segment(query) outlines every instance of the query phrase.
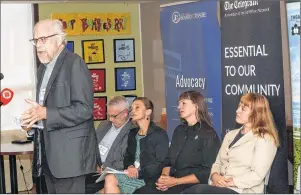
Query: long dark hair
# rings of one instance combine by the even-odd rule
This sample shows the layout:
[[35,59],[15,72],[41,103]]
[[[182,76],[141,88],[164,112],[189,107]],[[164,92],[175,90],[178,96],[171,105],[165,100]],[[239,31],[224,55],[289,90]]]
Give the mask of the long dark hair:
[[212,125],[209,113],[208,114],[208,109],[206,104],[204,96],[199,92],[195,91],[187,91],[185,92],[184,92],[180,95],[179,100],[183,100],[186,99],[191,100],[195,105],[196,103],[197,108],[196,115],[198,121],[204,122],[208,125],[212,127]]

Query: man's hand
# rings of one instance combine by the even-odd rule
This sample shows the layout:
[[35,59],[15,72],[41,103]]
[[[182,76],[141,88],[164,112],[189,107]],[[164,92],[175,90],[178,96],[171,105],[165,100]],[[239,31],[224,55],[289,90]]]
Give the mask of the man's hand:
[[229,186],[227,184],[226,178],[216,173],[214,173],[211,177],[211,181],[213,182],[213,186],[220,187],[225,187]]
[[32,128],[28,128],[24,126],[21,126],[22,129],[26,131],[30,131],[31,129]]
[[46,114],[47,112],[46,107],[44,107],[40,105],[36,102],[32,100],[26,99],[25,101],[33,106],[29,109],[24,112],[21,117],[22,123],[22,124],[26,125],[26,128],[22,128],[25,130],[27,129],[31,129],[31,128],[37,121],[46,119]]

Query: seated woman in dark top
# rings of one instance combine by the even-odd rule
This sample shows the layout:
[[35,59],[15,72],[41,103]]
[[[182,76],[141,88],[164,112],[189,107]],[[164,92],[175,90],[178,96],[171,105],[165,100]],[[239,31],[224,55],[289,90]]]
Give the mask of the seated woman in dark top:
[[193,186],[184,192],[188,194],[212,194],[255,193],[264,193],[264,180],[273,162],[279,143],[278,136],[270,109],[268,101],[263,95],[254,93],[248,93],[242,96],[236,112],[236,122],[242,126],[241,128],[233,130],[227,133],[224,139],[215,162],[212,166],[211,173],[209,180],[209,184],[200,184]]
[[135,193],[170,193],[177,194],[194,185],[200,183],[207,183],[209,176],[211,167],[214,162],[220,147],[220,141],[215,131],[212,126],[204,98],[199,92],[193,91],[187,91],[180,95],[178,108],[181,118],[185,120],[185,122],[177,127],[174,131],[167,158],[165,160],[163,169],[160,177],[153,186],[145,186],[136,191]]
[[164,160],[168,152],[169,143],[166,131],[152,123],[153,117],[153,113],[154,107],[151,101],[144,97],[138,97],[133,102],[131,107],[132,121],[136,123],[138,127],[131,130],[128,136],[128,144],[124,160],[124,168],[127,174],[110,174],[105,177],[105,183],[104,190],[100,193],[133,193],[137,189],[147,184],[156,182],[160,175],[163,167]]

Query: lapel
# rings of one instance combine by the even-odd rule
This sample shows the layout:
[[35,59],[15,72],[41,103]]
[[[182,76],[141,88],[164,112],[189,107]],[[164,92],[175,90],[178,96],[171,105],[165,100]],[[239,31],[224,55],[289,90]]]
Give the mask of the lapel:
[[230,149],[236,147],[252,140],[255,138],[255,135],[254,135],[252,130],[250,131],[238,140]]
[[112,154],[113,154],[117,147],[118,147],[119,143],[123,138],[129,131],[131,129],[134,127],[130,119],[121,130],[120,132],[114,141],[111,147],[111,149],[108,154],[108,156]]
[[104,137],[108,132],[110,129],[112,125],[112,124],[113,123],[109,122],[107,124],[100,129],[97,133],[98,144],[99,143],[100,143]]
[[150,121],[150,124],[148,128],[146,136],[148,136],[150,134],[154,133],[157,129],[157,128],[154,122],[152,121]]
[[59,55],[55,65],[48,82],[45,93],[44,98],[44,100],[43,105],[44,105],[46,100],[49,93],[49,91],[56,77],[57,76],[60,69],[64,61],[64,58],[68,51],[65,47]]
[[38,78],[37,89],[36,97],[36,101],[38,102],[39,101],[39,97],[40,89],[44,75],[46,69],[45,65],[41,64],[40,64],[38,76],[37,74]]

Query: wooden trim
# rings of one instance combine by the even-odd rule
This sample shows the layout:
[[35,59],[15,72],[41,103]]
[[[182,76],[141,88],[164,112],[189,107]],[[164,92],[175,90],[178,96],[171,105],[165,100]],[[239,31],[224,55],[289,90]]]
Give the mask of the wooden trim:
[[37,4],[33,4],[33,10],[34,14],[33,12],[34,16],[34,24],[36,24],[39,20],[39,5]]
[[[33,20],[34,26],[39,20],[39,6],[36,2],[34,5],[33,3]],[[36,67],[38,68],[40,64],[37,54],[36,55],[35,57],[36,61],[35,59],[36,63]]]

